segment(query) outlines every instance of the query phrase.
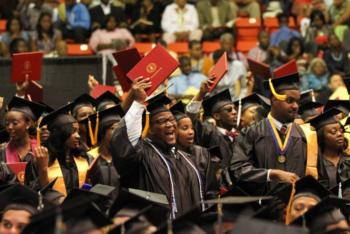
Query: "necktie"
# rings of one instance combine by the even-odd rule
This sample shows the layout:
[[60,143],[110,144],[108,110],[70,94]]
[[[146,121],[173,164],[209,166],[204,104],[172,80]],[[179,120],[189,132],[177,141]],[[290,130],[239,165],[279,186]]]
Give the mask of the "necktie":
[[286,134],[287,130],[287,126],[286,125],[282,125],[281,130],[280,128],[281,137],[284,141]]
[[239,135],[238,131],[227,131],[226,129],[225,134],[225,135],[233,138],[234,139]]

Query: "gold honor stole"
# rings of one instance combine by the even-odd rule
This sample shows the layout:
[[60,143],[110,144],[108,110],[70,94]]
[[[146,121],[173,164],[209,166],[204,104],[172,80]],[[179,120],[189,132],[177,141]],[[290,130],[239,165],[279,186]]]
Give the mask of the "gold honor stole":
[[310,175],[316,179],[317,181],[318,177],[317,161],[318,159],[318,146],[317,135],[316,131],[312,130],[310,125],[311,124],[307,123],[305,124],[299,125],[301,128],[306,138],[307,144],[307,159],[305,176]]
[[[48,173],[49,181],[51,181],[57,178],[57,180],[53,188],[54,189],[63,194],[67,197],[67,192],[64,179],[61,168],[59,164],[57,159],[56,159],[53,165],[48,168]],[[79,189],[85,182],[86,174],[89,167],[89,165],[87,159],[83,157],[79,156],[80,157],[74,157],[74,161],[77,167],[79,179]]]
[[94,159],[98,157],[99,155],[99,147],[94,147],[96,148],[92,148],[92,149],[88,151],[88,155],[89,153]]
[[274,121],[271,116],[270,112],[268,116],[266,119],[266,121],[271,133],[276,147],[278,151],[279,156],[278,157],[278,162],[281,163],[285,163],[286,161],[286,151],[291,141],[291,135],[293,128],[291,123],[289,127],[288,127],[286,136],[284,142],[282,140],[275,125]]

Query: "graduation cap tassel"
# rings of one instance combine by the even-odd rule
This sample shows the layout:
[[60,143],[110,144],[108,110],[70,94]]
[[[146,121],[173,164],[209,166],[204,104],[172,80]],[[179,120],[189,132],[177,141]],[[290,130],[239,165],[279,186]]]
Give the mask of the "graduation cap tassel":
[[88,127],[90,140],[92,145],[95,145],[94,137],[91,124],[91,120],[89,118],[88,121]]
[[96,121],[94,134],[94,138],[95,142],[94,143],[96,144],[98,140],[97,141],[98,137],[99,125],[99,113],[97,110],[96,117]]
[[38,203],[37,210],[40,211],[44,208],[43,197],[41,191],[39,191],[38,194]]
[[150,126],[150,114],[147,110],[145,120],[145,124],[142,134],[142,139],[146,138],[147,137]]
[[295,191],[296,193],[295,187],[295,183],[293,183],[292,186],[292,188],[290,196],[286,210],[286,214],[284,215],[286,216],[285,220],[285,224],[287,224],[288,225],[291,221],[290,213],[291,209],[291,205],[293,198],[294,200]]
[[37,121],[36,136],[37,146],[41,146],[41,132],[40,125],[43,118],[44,117],[40,117],[38,121]]
[[341,198],[342,198],[342,184],[340,181],[338,189],[338,197]]
[[280,101],[285,101],[287,98],[287,96],[283,94],[282,96],[282,94],[278,94],[275,89],[272,82],[272,80],[270,77],[269,81],[269,85],[271,92],[276,99]]
[[222,209],[221,197],[222,196],[218,195],[217,211],[217,226],[218,228],[217,233],[222,233],[222,218],[223,214]]
[[237,129],[239,127],[240,123],[242,108],[241,97],[239,100],[238,110],[237,123]]
[[167,220],[167,234],[174,234],[172,224],[172,220],[170,216]]

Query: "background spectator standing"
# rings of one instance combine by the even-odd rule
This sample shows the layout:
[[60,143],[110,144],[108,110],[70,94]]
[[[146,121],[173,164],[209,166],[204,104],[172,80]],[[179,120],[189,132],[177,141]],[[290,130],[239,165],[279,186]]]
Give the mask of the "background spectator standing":
[[202,36],[202,32],[199,28],[198,14],[196,9],[193,5],[187,4],[187,0],[175,0],[175,2],[171,4],[166,7],[162,17],[161,24],[162,29],[164,33],[163,34],[163,38],[168,44],[177,41],[197,40],[201,40]]

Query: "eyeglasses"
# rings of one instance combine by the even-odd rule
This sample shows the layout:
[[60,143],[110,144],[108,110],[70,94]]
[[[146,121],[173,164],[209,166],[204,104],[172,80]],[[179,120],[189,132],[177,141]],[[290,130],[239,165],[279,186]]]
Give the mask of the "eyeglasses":
[[170,117],[168,118],[163,118],[155,120],[154,123],[160,125],[160,126],[165,125],[168,123],[173,124],[177,123],[176,122],[176,119],[174,117]]

